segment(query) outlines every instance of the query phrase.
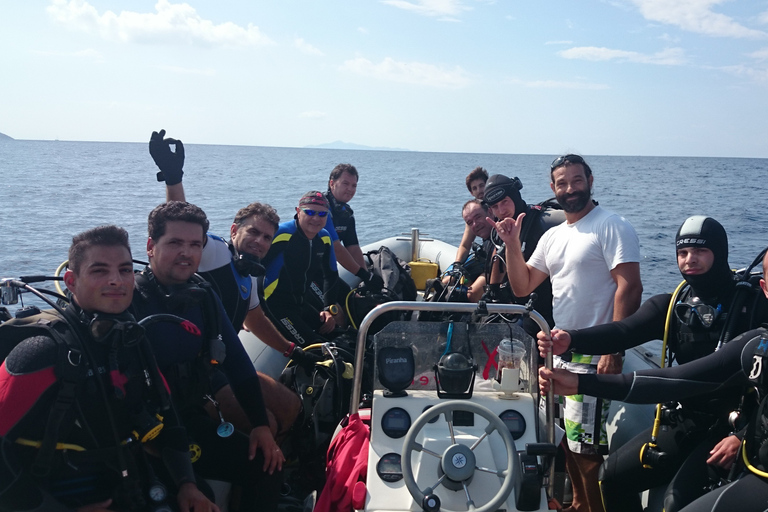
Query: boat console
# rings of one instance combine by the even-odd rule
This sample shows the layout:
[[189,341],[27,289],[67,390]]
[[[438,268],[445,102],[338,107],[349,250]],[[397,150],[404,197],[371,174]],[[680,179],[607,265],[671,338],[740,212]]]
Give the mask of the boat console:
[[[535,342],[517,325],[504,323],[423,322],[392,322],[374,337],[375,366],[370,416],[370,438],[364,502],[356,505],[367,511],[450,511],[547,510],[546,473],[555,451],[554,440],[549,440],[545,422],[539,419]],[[507,375],[503,388],[497,380],[497,348],[503,337],[524,341],[526,350],[519,366]],[[521,306],[503,306],[523,310]]]

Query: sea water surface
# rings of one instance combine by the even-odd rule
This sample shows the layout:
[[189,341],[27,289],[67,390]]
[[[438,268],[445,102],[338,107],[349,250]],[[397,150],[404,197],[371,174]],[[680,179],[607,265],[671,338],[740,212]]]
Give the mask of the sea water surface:
[[[464,177],[477,165],[490,172],[519,177],[524,185],[522,195],[527,202],[536,203],[553,196],[549,186],[549,165],[556,155],[540,155],[438,153],[198,145],[187,144],[184,183],[188,200],[201,206],[209,216],[212,231],[226,237],[235,212],[252,201],[266,202],[275,207],[283,221],[292,218],[298,199],[309,190],[326,190],[329,171],[340,162],[355,164],[360,174],[358,192],[350,204],[354,208],[361,246],[415,228],[452,244],[459,243],[464,225],[460,214],[463,203],[471,198],[464,184]],[[148,144],[46,141],[0,141],[0,227],[0,278],[52,273],[66,257],[72,235],[98,225],[112,223],[128,229],[135,259],[145,258],[146,218],[151,209],[164,200],[165,186],[155,180],[156,168],[148,152]],[[603,207],[627,217],[637,231],[641,245],[644,297],[674,289],[680,280],[675,261],[674,238],[677,228],[691,214],[709,215],[720,221],[728,231],[731,267],[744,268],[768,242],[765,179],[768,174],[768,159],[600,156],[584,155],[594,172],[594,197]]]

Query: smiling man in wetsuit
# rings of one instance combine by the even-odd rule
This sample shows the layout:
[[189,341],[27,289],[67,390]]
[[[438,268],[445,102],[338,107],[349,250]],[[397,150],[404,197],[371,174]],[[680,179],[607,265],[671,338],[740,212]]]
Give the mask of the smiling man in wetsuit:
[[[344,289],[340,284],[331,237],[325,227],[330,205],[325,196],[320,191],[309,191],[300,199],[294,220],[281,223],[269,251],[263,261],[266,268],[266,274],[264,283],[265,297],[276,326],[286,338],[301,347],[326,339],[336,328],[335,311]],[[323,289],[314,290],[312,276],[323,275]]]
[[[484,191],[489,175],[487,171],[483,168],[478,166],[474,169],[466,176],[465,181],[466,188],[475,199],[480,200],[484,200]],[[455,258],[455,264],[465,262],[472,249],[472,245],[477,235],[473,233],[473,230],[466,224],[465,229],[458,249]]]
[[[132,306],[139,318],[158,313],[170,313],[189,320],[200,328],[203,336],[195,336],[174,325],[156,324],[146,329],[158,363],[171,389],[172,396],[194,445],[200,448],[193,460],[195,470],[204,477],[238,484],[242,489],[240,511],[274,510],[277,506],[284,457],[271,433],[258,375],[226,315],[220,299],[207,283],[196,275],[209,225],[206,215],[199,207],[185,202],[173,201],[157,206],[149,215],[147,250],[149,265],[136,277],[137,287]],[[222,418],[212,418],[204,407],[210,403],[217,404],[212,398],[226,382],[230,385],[238,404],[247,416],[252,429],[248,432],[237,431]]]
[[[367,285],[371,291],[380,291],[384,283],[380,277],[367,270],[367,264],[360,248],[353,211],[347,203],[355,196],[359,175],[357,170],[352,164],[339,164],[331,172],[325,197],[328,203],[329,213],[326,219],[325,228],[330,236],[337,262]],[[315,283],[316,287],[321,283]]]
[[[208,232],[198,270],[199,274],[210,282],[221,299],[228,317],[236,332],[245,327],[271,348],[303,365],[312,366],[318,357],[294,346],[274,326],[265,313],[260,300],[259,277],[265,273],[259,262],[267,254],[280,220],[275,210],[267,204],[255,202],[237,211],[230,229],[230,241]],[[152,133],[149,145],[151,156],[160,170],[157,179],[166,182],[166,201],[186,201],[183,179],[185,154],[182,141],[165,137],[165,130]],[[277,434],[287,431],[295,420],[301,407],[299,398],[291,390],[259,371],[259,377],[270,419],[272,430]],[[219,399],[225,409],[229,409],[228,405],[231,394],[228,385],[222,389]],[[242,414],[235,408],[228,413],[243,420]],[[175,151],[171,151],[171,146],[175,146]]]
[[[24,337],[0,366],[0,510],[24,512],[147,510],[176,504],[181,512],[219,511],[198,489],[188,454],[187,439],[145,339],[143,328],[127,310],[133,298],[134,272],[127,231],[115,226],[102,226],[74,236],[69,252],[68,269],[63,277],[72,298],[62,317],[47,312],[6,322],[0,326],[0,338],[5,342],[16,337]],[[162,460],[145,454],[145,446],[162,455]]]

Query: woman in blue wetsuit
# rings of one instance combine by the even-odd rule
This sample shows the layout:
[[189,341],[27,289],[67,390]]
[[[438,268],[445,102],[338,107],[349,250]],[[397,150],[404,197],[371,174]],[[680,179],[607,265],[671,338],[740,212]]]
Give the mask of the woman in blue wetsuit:
[[[327,308],[339,301],[340,287],[335,255],[330,237],[324,227],[329,210],[328,202],[320,191],[311,191],[304,195],[299,202],[294,220],[280,224],[269,251],[262,262],[266,268],[264,284],[264,296],[274,323],[287,339],[302,347],[325,338],[336,326],[335,319]],[[323,289],[313,290],[313,276],[323,275]],[[318,300],[310,300],[313,291]]]
[[[745,387],[756,390],[760,404],[751,416],[736,461],[740,470],[735,473],[741,477],[697,499],[683,508],[682,512],[717,511],[722,512],[735,510],[748,511],[765,510],[768,499],[768,412],[765,407],[768,396],[768,323],[759,328],[741,334],[714,353],[678,366],[617,375],[577,375],[562,369],[548,370],[543,367],[540,371],[540,386],[542,393],[553,392],[562,395],[580,393],[632,403],[655,403],[717,395],[722,393],[741,394]],[[768,286],[763,278],[759,284],[768,298]],[[590,348],[597,353],[600,348],[593,343]],[[768,267],[768,255],[763,260],[764,269]]]

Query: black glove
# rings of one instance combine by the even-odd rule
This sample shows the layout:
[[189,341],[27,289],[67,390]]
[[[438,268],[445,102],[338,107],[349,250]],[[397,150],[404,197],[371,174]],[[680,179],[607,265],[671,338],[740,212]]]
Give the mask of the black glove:
[[309,371],[313,370],[316,363],[323,361],[322,357],[311,351],[306,353],[300,346],[295,346],[290,356],[290,359],[303,368]]
[[366,288],[370,291],[374,293],[378,293],[383,289],[384,285],[383,279],[379,276],[361,267],[355,275],[359,278],[365,283]]
[[[159,132],[153,132],[149,142],[149,151],[154,161],[160,170],[157,174],[157,181],[165,181],[167,185],[174,185],[180,183],[182,180],[185,155],[183,144],[180,140],[169,138],[164,138],[166,131],[162,130]],[[171,151],[170,145],[175,145],[175,152]]]

